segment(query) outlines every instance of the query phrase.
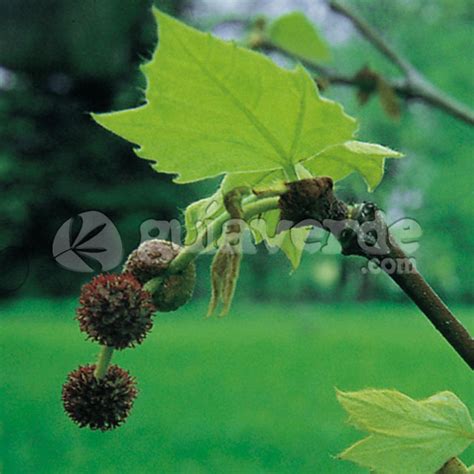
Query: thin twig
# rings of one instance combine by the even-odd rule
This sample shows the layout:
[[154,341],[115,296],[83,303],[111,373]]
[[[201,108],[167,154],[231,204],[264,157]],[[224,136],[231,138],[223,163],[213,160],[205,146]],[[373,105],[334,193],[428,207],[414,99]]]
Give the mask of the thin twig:
[[[404,292],[419,308],[445,339],[470,367],[474,371],[474,340],[470,335],[468,331],[452,313],[418,271],[413,263],[402,250],[391,236],[382,214],[373,203],[365,203],[354,206],[357,223],[361,226],[346,233],[340,232],[335,234],[342,246],[344,255],[359,255],[377,263],[398,285]],[[368,230],[363,229],[369,224]]]
[[[365,22],[345,7],[333,0],[330,6],[337,12],[343,14],[353,22],[361,33],[385,55],[391,62],[395,63],[404,74],[404,79],[392,79],[383,77],[388,86],[401,98],[407,100],[419,100],[452,116],[470,125],[474,125],[474,113],[467,106],[448,95],[433,85],[411,64],[386,43],[384,39]],[[349,75],[340,73],[336,70],[306,59],[294,53],[289,53],[273,43],[267,38],[262,38],[257,47],[267,52],[274,51],[290,56],[303,64],[318,75],[317,80],[323,79],[332,85],[337,85],[360,88],[364,86],[363,81],[357,74]]]
[[390,249],[389,258],[398,263],[396,265],[411,270],[402,272],[396,271],[391,272],[385,271],[428,318],[435,327],[466,362],[474,370],[474,340],[469,333],[457,319],[436,293],[413,266],[405,254],[393,240],[389,238],[389,245]]
[[[414,65],[397,52],[383,39],[381,35],[366,22],[354,12],[345,6],[341,5],[337,0],[330,0],[329,4],[331,9],[349,19],[359,32],[388,59],[399,68],[405,77],[405,82],[399,87],[394,87],[395,92],[408,98],[420,99],[426,103],[447,113],[471,125],[474,125],[474,112],[458,101],[440,90],[425,78]],[[346,85],[357,85],[345,82]],[[333,82],[341,84],[343,82]],[[330,77],[327,79],[331,82]]]
[[[410,82],[406,79],[392,79],[384,78],[385,81],[400,98],[407,100],[419,100],[471,125],[474,125],[474,113],[470,111],[467,107],[444,93],[419,76],[415,83]],[[290,55],[303,64],[310,70],[317,74],[316,81],[321,80],[326,80],[330,85],[354,87],[358,88],[364,85],[363,80],[357,74],[353,75],[343,74],[332,68],[315,63],[302,58],[295,54]],[[276,51],[285,54],[289,53],[267,41],[260,47],[266,51]]]
[[399,54],[384,40],[380,34],[376,31],[363,19],[357,15],[351,10],[337,1],[335,0],[331,0],[329,4],[332,10],[346,17],[367,40],[392,62],[408,77],[412,75],[417,76],[418,74],[417,70],[413,66],[413,65]]
[[[315,72],[318,76],[316,80],[321,79],[325,80],[332,85],[339,85],[359,88],[365,86],[363,79],[355,75],[342,74],[332,68],[297,58],[301,62],[309,69]],[[411,87],[407,84],[405,80],[387,79],[384,78],[387,84],[393,89],[396,94],[405,99],[412,99],[416,97]],[[266,48],[277,50],[278,48],[266,44]]]
[[413,85],[407,88],[407,92],[409,93],[411,98],[423,100],[427,104],[444,111],[452,116],[465,122],[471,125],[474,125],[474,112],[469,109],[463,104],[443,92],[434,86],[426,82],[423,86],[418,85]]

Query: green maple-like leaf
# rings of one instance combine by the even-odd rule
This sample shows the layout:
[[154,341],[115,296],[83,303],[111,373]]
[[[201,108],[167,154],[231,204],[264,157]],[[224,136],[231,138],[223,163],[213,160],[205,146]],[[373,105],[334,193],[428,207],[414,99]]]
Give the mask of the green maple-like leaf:
[[270,42],[282,50],[310,62],[314,62],[327,61],[330,57],[330,53],[327,45],[309,19],[301,12],[291,12],[280,17],[275,20],[268,26],[267,35]]
[[[347,142],[329,147],[313,157],[296,165],[297,174],[302,178],[314,176],[331,176],[335,182],[354,172],[358,172],[365,180],[370,190],[374,190],[383,177],[385,157],[400,158],[401,154],[386,147],[374,144],[354,141]],[[213,218],[211,212],[223,211],[222,195],[237,187],[246,186],[252,189],[263,189],[278,185],[287,180],[283,169],[264,171],[228,174],[223,181],[220,189],[212,197],[191,204],[186,211],[187,243],[191,242],[200,226],[207,219]],[[270,245],[280,247],[290,261],[293,269],[297,268],[301,260],[305,240],[310,230],[303,228],[298,228],[285,231],[276,236],[275,231],[279,217],[279,211],[270,211],[260,217],[265,223],[265,228],[259,228],[259,233],[253,232],[256,242],[267,241]]]
[[[375,144],[351,140],[346,142],[328,147],[314,156],[296,165],[296,171],[300,178],[307,178],[313,176],[329,176],[336,182],[346,177],[353,172],[357,172],[363,177],[371,191],[375,189],[383,178],[385,158],[402,158],[402,154],[387,147]],[[283,170],[272,170],[267,172],[241,173],[233,173],[226,176],[222,186],[223,190],[227,192],[236,186],[246,185],[256,189],[286,181]]]
[[[290,71],[278,66],[265,56],[193,29],[155,9],[154,13],[158,24],[159,46],[152,60],[142,68],[147,80],[146,104],[138,108],[93,116],[98,123],[116,134],[137,145],[136,154],[153,162],[155,171],[176,174],[178,183],[196,181],[223,174],[227,175],[221,188],[215,195],[192,204],[186,211],[187,244],[192,242],[206,221],[224,212],[222,196],[237,186],[259,187],[315,175],[330,175],[336,180],[355,170],[361,173],[373,188],[382,178],[384,156],[395,156],[396,152],[370,144],[350,145],[357,126],[355,120],[346,115],[339,104],[321,97],[310,75],[301,65]],[[290,259],[294,268],[299,264],[302,249],[300,244],[305,235],[306,229],[294,229],[291,233],[268,237],[267,242],[280,246]],[[307,24],[303,29],[301,16],[293,15],[280,20],[280,31],[293,31],[296,23],[308,34]],[[310,55],[314,60],[315,40],[314,30],[311,35]],[[286,38],[284,47],[291,53],[291,42]],[[277,38],[273,24],[273,39]],[[306,55],[301,49],[297,54]]]
[[344,113],[340,105],[320,97],[311,77],[301,65],[290,71],[279,67],[265,56],[193,29],[159,11],[154,10],[159,27],[159,46],[153,59],[142,68],[148,83],[146,92],[147,104],[139,108],[106,114],[94,115],[95,120],[104,127],[139,146],[137,155],[157,162],[154,166],[157,171],[178,174],[177,182],[189,182],[231,172],[285,169],[292,175],[294,164],[313,156],[327,147],[350,140],[356,129],[356,122]]
[[379,473],[396,474],[414,473],[423,474],[432,474],[442,467],[447,461],[463,452],[474,440],[474,426],[466,406],[451,392],[442,392],[424,400],[416,401],[401,393],[393,390],[363,390],[358,392],[337,392],[338,400],[349,414],[351,422],[360,429],[368,432],[369,436],[353,445],[340,454],[340,458],[358,463]]
[[348,142],[329,147],[314,157],[304,162],[303,166],[315,175],[322,176],[330,176],[335,181],[341,180],[353,172],[358,172],[364,179],[368,186],[369,190],[374,190],[383,178],[385,158],[399,158],[404,155],[391,149],[380,145],[355,141],[348,141]]

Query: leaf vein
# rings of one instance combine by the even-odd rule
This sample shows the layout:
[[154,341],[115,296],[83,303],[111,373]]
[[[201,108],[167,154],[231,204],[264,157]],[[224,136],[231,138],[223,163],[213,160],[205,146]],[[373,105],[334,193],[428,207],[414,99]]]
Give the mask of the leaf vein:
[[302,93],[300,97],[300,105],[294,133],[294,139],[291,148],[290,152],[290,156],[292,159],[299,143],[301,137],[305,114],[306,116],[306,93],[307,89],[304,83],[304,76],[301,76],[303,81],[302,88]]
[[[206,76],[219,87],[222,92],[229,97],[236,107],[241,111],[260,134],[270,145],[281,159],[281,163],[287,164],[287,156],[281,144],[266,127],[245,104],[244,105],[221,80],[209,70],[206,66],[184,43],[178,35],[173,35],[180,44],[185,52],[199,67]],[[207,49],[210,49],[209,44]]]

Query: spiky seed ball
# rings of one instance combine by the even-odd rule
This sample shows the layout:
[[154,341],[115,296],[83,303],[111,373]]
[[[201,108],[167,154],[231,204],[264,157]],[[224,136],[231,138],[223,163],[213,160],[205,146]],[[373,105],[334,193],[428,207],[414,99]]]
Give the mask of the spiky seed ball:
[[88,365],[80,367],[69,374],[62,390],[62,399],[64,408],[68,416],[81,427],[88,427],[93,430],[107,431],[116,428],[125,421],[133,405],[137,392],[135,379],[126,371],[115,365],[109,367],[107,373],[98,381],[94,375],[95,365]]
[[152,327],[152,316],[155,310],[151,294],[143,289],[139,281],[130,274],[115,275],[111,274],[102,274],[93,278],[91,282],[82,287],[77,315],[81,331],[87,333],[90,338],[102,344],[118,349],[122,349],[133,346],[142,342]]
[[[181,250],[180,246],[172,242],[157,239],[153,239],[144,242],[134,251],[130,255],[124,267],[124,272],[129,272],[134,276],[143,284],[155,277],[161,276],[165,273],[173,259],[178,255]],[[153,294],[153,302],[157,310],[163,312],[173,311],[188,302],[192,296],[196,279],[196,268],[194,263],[190,263],[182,272],[165,276],[160,286]]]

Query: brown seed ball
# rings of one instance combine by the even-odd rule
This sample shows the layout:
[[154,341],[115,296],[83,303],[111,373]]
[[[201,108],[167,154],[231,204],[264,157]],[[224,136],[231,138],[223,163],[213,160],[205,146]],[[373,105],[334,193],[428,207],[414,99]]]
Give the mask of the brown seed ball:
[[154,239],[143,242],[136,250],[134,250],[129,256],[125,264],[123,272],[130,273],[143,284],[154,277],[162,275],[167,269],[172,260],[177,256],[180,250],[180,246],[172,242],[158,239]]
[[[172,242],[157,239],[153,239],[144,242],[134,251],[130,255],[124,267],[124,273],[129,272],[143,284],[153,278],[161,276],[165,273],[173,259],[179,254],[181,247]],[[160,286],[153,294],[153,302],[157,310],[163,312],[174,311],[183,305],[187,303],[192,296],[196,279],[196,268],[194,263],[190,263],[182,272],[165,276]]]
[[194,263],[190,263],[182,272],[165,277],[159,288],[153,293],[153,302],[158,311],[165,312],[174,311],[188,302],[193,295],[196,279],[196,267]]
[[144,291],[138,280],[129,274],[113,275],[102,274],[93,278],[91,282],[83,286],[80,297],[80,306],[77,311],[77,317],[81,331],[87,333],[90,338],[102,344],[118,349],[122,349],[133,346],[142,342],[152,327],[152,316],[155,310],[150,292]]
[[94,375],[95,365],[88,365],[80,367],[69,374],[62,390],[62,399],[64,408],[68,416],[80,427],[88,427],[93,430],[107,431],[116,428],[125,421],[132,407],[137,394],[136,383],[134,378],[130,376],[128,372],[115,365],[109,367],[103,378],[97,380]]

